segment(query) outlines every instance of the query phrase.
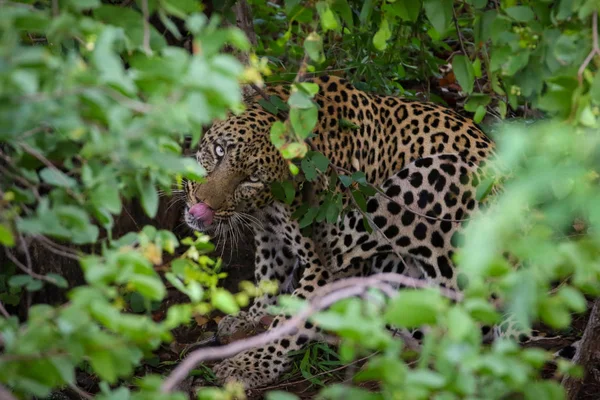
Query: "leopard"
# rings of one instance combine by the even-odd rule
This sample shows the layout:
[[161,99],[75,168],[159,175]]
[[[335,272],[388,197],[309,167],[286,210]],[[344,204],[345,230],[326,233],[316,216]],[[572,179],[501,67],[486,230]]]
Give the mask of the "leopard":
[[[306,234],[293,214],[307,201],[317,206],[324,200],[318,195],[331,185],[327,174],[322,174],[318,183],[311,183],[301,174],[295,176],[290,172],[289,163],[270,139],[270,126],[286,117],[267,110],[260,100],[273,95],[286,102],[294,88],[289,85],[270,85],[247,99],[244,111],[215,122],[202,136],[196,155],[197,162],[207,171],[203,181],[186,181],[184,219],[188,227],[215,237],[224,235],[241,224],[252,228],[256,250],[254,260],[256,281],[274,280],[282,290],[303,299],[308,299],[330,282],[347,277],[393,272],[427,280],[432,284],[458,291],[462,288],[453,257],[459,246],[464,223],[482,207],[476,196],[479,183],[484,179],[485,168],[494,156],[494,142],[470,119],[449,108],[435,103],[377,94],[359,90],[343,77],[323,75],[305,80],[319,86],[314,101],[318,109],[317,123],[310,139],[312,148],[328,158],[331,165],[350,174],[361,170],[367,182],[378,190],[366,200],[366,209],[354,206],[348,196],[344,197],[344,211],[335,223],[313,222],[310,234]],[[249,389],[273,383],[291,367],[290,353],[301,349],[319,335],[319,329],[309,321],[290,334],[279,338],[263,346],[242,352],[215,365],[213,369],[219,382],[238,381]],[[218,336],[224,336],[256,326],[268,315],[270,307],[276,304],[277,296],[271,293],[255,298],[248,310],[223,318],[218,325]],[[272,183],[292,181],[296,192],[292,203],[281,201],[272,194]],[[269,330],[279,326],[290,317],[283,314],[272,317]],[[336,182],[334,190],[346,190],[340,182]],[[296,283],[290,281],[293,275],[300,275]]]

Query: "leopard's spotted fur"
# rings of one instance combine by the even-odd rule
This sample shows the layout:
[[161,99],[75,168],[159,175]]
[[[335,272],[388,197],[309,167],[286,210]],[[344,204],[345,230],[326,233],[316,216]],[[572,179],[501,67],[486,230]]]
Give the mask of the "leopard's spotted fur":
[[[401,272],[427,279],[448,287],[457,288],[457,276],[451,259],[457,243],[452,239],[461,225],[451,221],[465,219],[479,207],[475,197],[475,187],[480,179],[480,168],[492,153],[494,145],[474,123],[451,110],[435,104],[408,101],[397,97],[382,96],[359,91],[344,79],[324,75],[313,80],[321,88],[315,99],[319,107],[319,119],[313,143],[335,165],[351,171],[362,170],[369,182],[380,187],[385,194],[377,194],[368,200],[367,213],[378,228],[370,234],[366,232],[359,211],[350,211],[335,225],[323,223],[314,225],[312,237],[304,237],[291,215],[301,198],[290,206],[274,200],[270,191],[270,182],[289,179],[288,167],[268,138],[270,127],[277,118],[265,110],[254,100],[243,114],[215,123],[202,139],[197,159],[207,171],[207,179],[201,184],[188,183],[185,219],[192,228],[209,232],[221,231],[237,220],[243,219],[254,225],[256,249],[256,280],[274,279],[284,286],[300,264],[305,267],[294,295],[308,297],[319,287],[339,277],[378,272]],[[264,347],[242,353],[217,365],[214,372],[222,380],[236,379],[249,387],[264,385],[276,379],[288,366],[287,353],[301,347],[316,333],[308,322],[303,329],[293,336],[280,339]],[[224,334],[255,324],[263,316],[276,297],[268,296],[256,300],[249,310],[239,316],[225,318],[220,322],[219,333]],[[188,211],[197,204],[213,213],[209,224]],[[284,87],[268,89],[285,100],[288,94]],[[351,121],[359,129],[341,128],[340,119]],[[284,317],[277,316],[271,326],[277,326]]]

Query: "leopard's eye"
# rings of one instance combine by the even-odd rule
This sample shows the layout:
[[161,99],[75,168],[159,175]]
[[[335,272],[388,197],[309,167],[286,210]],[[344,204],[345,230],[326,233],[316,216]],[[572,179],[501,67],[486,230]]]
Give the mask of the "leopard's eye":
[[220,158],[224,156],[225,155],[225,151],[223,147],[222,146],[217,144],[214,148],[215,154]]
[[248,178],[249,181],[253,183],[255,183],[259,181],[260,180],[258,176],[254,175],[250,175]]

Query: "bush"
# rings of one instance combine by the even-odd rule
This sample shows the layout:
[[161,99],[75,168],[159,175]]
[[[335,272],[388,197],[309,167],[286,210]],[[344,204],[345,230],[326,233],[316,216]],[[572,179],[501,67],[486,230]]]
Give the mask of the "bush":
[[[183,394],[158,393],[165,378],[138,370],[160,345],[172,341],[172,330],[216,309],[233,314],[269,287],[247,287],[235,295],[219,287],[222,266],[208,255],[214,249],[205,235],[179,239],[173,233],[148,226],[117,238],[112,233],[125,200],[138,199],[148,217],[157,215],[160,189],[171,195],[186,179],[199,180],[204,173],[193,159],[181,156],[186,138],[194,145],[210,121],[243,110],[240,82],[252,80],[291,81],[299,74],[326,71],[344,74],[360,88],[460,105],[478,122],[495,122],[536,110],[544,116],[543,122],[520,121],[493,129],[501,169],[510,173],[485,183],[481,198],[500,180],[503,189],[484,216],[469,223],[457,262],[469,283],[459,302],[451,302],[437,290],[404,290],[388,302],[377,290],[369,290],[369,302],[349,297],[310,318],[342,337],[338,354],[346,364],[368,354],[368,362],[354,381],[378,381],[378,391],[368,391],[357,385],[331,385],[321,389],[321,398],[505,398],[512,397],[560,399],[565,395],[557,381],[542,378],[541,370],[552,357],[540,349],[522,349],[509,339],[483,346],[478,325],[503,322],[501,314],[487,301],[493,292],[522,328],[539,321],[559,330],[570,327],[571,313],[586,311],[586,297],[599,296],[599,252],[598,125],[600,82],[597,72],[598,41],[596,0],[497,1],[407,0],[251,1],[258,44],[253,50],[242,31],[224,25],[217,12],[232,20],[231,2],[213,3],[211,19],[202,14],[202,4],[188,0],[137,1],[128,7],[95,0],[3,2],[0,17],[0,240],[6,255],[0,277],[0,382],[21,398],[44,397],[56,389],[76,386],[75,372],[84,370],[98,377],[100,398],[184,398]],[[295,173],[299,173],[293,159],[305,158],[299,166],[308,178],[327,172],[330,162],[306,143],[316,122],[313,85],[300,83],[287,104],[265,104],[290,118],[273,126],[272,139]],[[80,263],[86,282],[74,288],[61,274],[41,273],[29,246],[37,241]],[[402,327],[429,326],[417,362],[384,326],[389,323]],[[321,209],[304,208],[298,216],[306,227],[316,220],[334,220],[341,211],[342,193],[329,193]],[[165,280],[190,301],[168,307],[164,320],[154,321],[149,311],[166,297]],[[362,174],[334,176],[355,191],[350,192],[359,207],[373,191]],[[67,290],[67,301],[56,304],[24,304],[34,293],[52,286]],[[231,398],[242,395],[236,387],[201,391],[200,398]],[[225,51],[226,44],[242,52],[255,51],[247,67]],[[577,373],[567,361],[556,361],[559,374]],[[289,201],[291,185],[284,183],[277,189],[281,198]],[[191,34],[191,52],[169,43],[181,42]],[[516,270],[502,256],[508,252],[521,262]],[[273,392],[270,399],[294,398],[291,394]],[[450,62],[453,73],[440,75],[440,67]],[[162,276],[156,270],[169,263],[169,271]],[[304,305],[288,299],[286,303],[299,309]]]

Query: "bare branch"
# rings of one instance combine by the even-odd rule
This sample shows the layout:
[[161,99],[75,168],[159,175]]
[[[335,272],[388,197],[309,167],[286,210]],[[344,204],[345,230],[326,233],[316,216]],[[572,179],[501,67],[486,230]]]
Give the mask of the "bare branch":
[[87,400],[90,400],[94,398],[91,394],[78,387],[77,385],[73,383],[69,383],[69,388],[79,396]]
[[[233,342],[225,346],[204,348],[193,351],[184,361],[175,368],[163,383],[161,391],[165,393],[172,391],[189,373],[199,362],[227,358],[246,350],[264,345],[276,339],[294,332],[312,315],[343,299],[360,295],[368,289],[387,283],[395,283],[410,287],[425,288],[434,287],[429,281],[411,278],[400,274],[390,273],[383,273],[365,277],[357,277],[344,279],[330,283],[318,289],[306,307],[293,317],[276,327],[258,335],[245,339]],[[461,301],[463,296],[459,293],[449,289],[436,287],[445,296],[456,301]]]
[[592,60],[595,55],[600,55],[600,50],[598,32],[598,11],[594,11],[592,18],[592,30],[593,44],[592,49],[586,58],[581,65],[578,70],[578,78],[580,86],[583,82],[583,75],[585,70]]
[[[459,42],[461,50],[464,55],[468,57],[468,52],[467,54],[466,48],[463,41],[462,34],[459,27],[457,13],[456,15],[456,10],[453,5],[452,12],[453,10],[453,17],[455,28]],[[480,92],[482,91],[481,85],[477,79],[475,79],[475,82]]]
[[56,285],[57,282],[53,279],[44,275],[39,274],[35,272],[30,268],[26,266],[21,262],[10,252],[8,248],[5,247],[5,253],[8,259],[12,261],[17,267],[27,274],[36,279],[51,283]]
[[6,318],[8,318],[7,319],[11,317],[7,310],[6,309],[1,301],[0,302],[0,314]]
[[71,249],[65,246],[63,246],[57,243],[42,235],[37,235],[33,238],[41,243],[44,248],[57,255],[77,261],[81,258]]
[[148,0],[142,0],[143,25],[143,49],[147,56],[152,55],[152,51],[150,45],[150,32],[149,13]]

